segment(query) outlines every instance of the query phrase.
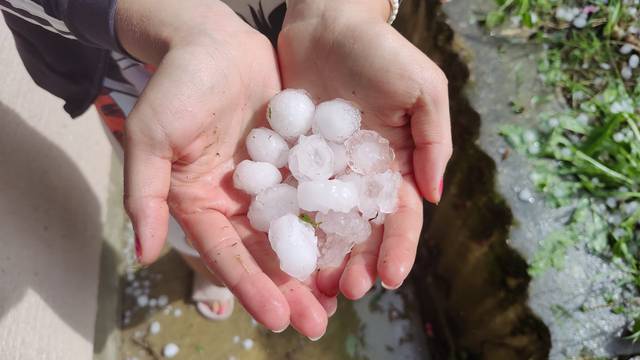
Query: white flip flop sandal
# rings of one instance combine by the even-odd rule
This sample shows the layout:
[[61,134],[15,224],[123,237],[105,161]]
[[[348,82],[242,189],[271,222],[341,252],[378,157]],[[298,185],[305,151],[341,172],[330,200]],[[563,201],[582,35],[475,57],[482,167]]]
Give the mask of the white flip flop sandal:
[[[232,315],[235,302],[235,298],[228,288],[214,285],[203,276],[195,272],[192,295],[192,299],[196,302],[196,306],[201,315],[208,319],[216,321],[226,320]],[[213,301],[221,305],[221,309],[219,306],[213,306]]]

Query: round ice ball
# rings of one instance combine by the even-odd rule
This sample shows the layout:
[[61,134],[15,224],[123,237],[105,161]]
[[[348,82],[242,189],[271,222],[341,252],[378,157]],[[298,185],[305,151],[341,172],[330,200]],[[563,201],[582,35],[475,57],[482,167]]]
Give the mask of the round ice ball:
[[358,188],[352,183],[346,182],[339,180],[322,180],[318,181],[301,182],[298,187],[298,203],[301,209],[308,211],[314,211],[327,212],[330,210],[342,212],[348,212],[358,204]]
[[318,256],[317,241],[313,227],[302,221],[295,215],[291,214],[287,214],[273,221],[270,226],[268,237],[272,248],[277,255],[280,262],[280,268],[286,273],[302,281],[308,278],[316,269]]
[[357,244],[363,242],[368,239],[371,233],[371,226],[367,219],[363,218],[357,210],[354,209],[346,213],[341,212],[329,211],[327,213],[317,212],[315,219],[316,223],[318,223],[321,230],[328,235],[336,235],[344,238]]
[[262,127],[253,129],[249,132],[246,141],[246,145],[249,155],[253,161],[266,162],[270,163],[278,168],[284,167],[287,163],[288,157],[289,147],[286,141],[277,133],[273,130]]
[[336,267],[340,265],[345,257],[351,250],[355,244],[348,239],[340,236],[332,234],[318,240],[319,255],[317,263],[319,268]]
[[267,113],[267,119],[272,129],[288,140],[293,140],[299,136],[305,134],[310,130],[315,110],[315,106],[309,95],[306,91],[297,89],[285,89],[273,97],[269,103]]
[[265,162],[257,162],[249,160],[243,160],[236,168],[233,176],[234,186],[237,188],[251,195],[257,194],[263,190],[282,182],[282,176],[279,170],[272,164]]
[[341,99],[329,100],[318,105],[315,112],[313,122],[313,127],[314,133],[319,133],[326,139],[333,142],[342,143],[346,140],[356,131],[360,129],[361,117],[360,111],[351,102]]
[[278,184],[259,193],[252,201],[248,211],[247,216],[252,227],[259,231],[267,232],[272,221],[287,214],[293,214],[297,216],[300,212],[297,199],[297,189],[287,184]]
[[365,175],[384,171],[390,168],[391,164],[395,157],[393,150],[390,146],[389,141],[374,131],[368,130],[359,130],[350,137],[345,143],[348,159],[348,165],[354,172]]
[[366,218],[371,219],[376,218],[381,213],[386,214],[393,213],[397,209],[398,193],[402,179],[400,173],[389,170],[385,172],[371,175],[366,175],[361,178],[358,185],[359,196],[358,208]]
[[294,177],[300,181],[325,180],[331,177],[334,171],[334,155],[332,149],[320,135],[313,135],[309,136],[300,136],[298,143],[290,150],[288,162],[289,169]]
[[339,144],[332,142],[328,142],[329,147],[332,149],[333,153],[334,162],[333,173],[334,176],[338,174],[344,173],[347,167],[347,162],[348,160],[346,152],[346,148],[343,144]]

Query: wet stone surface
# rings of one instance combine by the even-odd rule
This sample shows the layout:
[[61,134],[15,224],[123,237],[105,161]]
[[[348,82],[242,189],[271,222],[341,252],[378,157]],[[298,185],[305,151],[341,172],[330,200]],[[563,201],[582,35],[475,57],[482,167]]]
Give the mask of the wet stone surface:
[[[533,124],[540,112],[563,106],[560,102],[552,101],[537,103],[531,100],[537,96],[548,95],[537,80],[536,61],[541,49],[524,40],[529,34],[497,33],[491,36],[478,26],[478,18],[494,6],[493,1],[473,0],[448,2],[442,8],[448,24],[431,24],[441,35],[423,38],[423,45],[443,68],[449,77],[454,132],[455,152],[445,180],[447,197],[432,215],[419,260],[419,267],[431,267],[429,282],[417,282],[422,298],[433,302],[435,311],[426,310],[427,318],[434,319],[436,326],[437,349],[463,357],[494,359],[550,359],[613,357],[639,351],[630,341],[620,339],[625,319],[602,306],[605,296],[616,292],[615,283],[625,275],[614,266],[587,252],[585,243],[578,243],[566,253],[564,267],[547,271],[531,279],[527,273],[527,266],[547,235],[562,227],[572,209],[548,209],[535,191],[531,180],[532,166],[525,158],[513,152],[499,135],[499,127],[506,123]],[[512,104],[524,104],[524,113],[517,115]]]

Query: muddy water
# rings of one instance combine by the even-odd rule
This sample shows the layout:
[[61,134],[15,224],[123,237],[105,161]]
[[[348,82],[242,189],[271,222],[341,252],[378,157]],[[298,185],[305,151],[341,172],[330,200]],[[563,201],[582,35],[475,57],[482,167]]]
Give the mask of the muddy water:
[[537,319],[526,305],[529,278],[524,260],[507,245],[509,228],[513,221],[510,209],[495,191],[496,163],[476,145],[482,120],[463,94],[471,73],[462,58],[473,56],[457,46],[456,39],[443,14],[435,2],[414,0],[403,2],[403,22],[398,26],[401,31],[443,68],[449,80],[454,144],[455,151],[445,178],[445,197],[439,206],[428,210],[419,253],[412,277],[422,308],[423,318],[433,330],[428,344],[435,359],[546,359],[550,346],[549,334],[543,323]]

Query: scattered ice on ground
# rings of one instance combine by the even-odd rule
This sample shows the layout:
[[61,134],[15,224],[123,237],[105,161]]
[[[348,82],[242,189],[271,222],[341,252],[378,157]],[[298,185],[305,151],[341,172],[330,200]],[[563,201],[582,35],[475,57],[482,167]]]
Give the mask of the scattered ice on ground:
[[342,143],[346,140],[356,131],[360,129],[361,115],[359,110],[351,102],[341,99],[329,100],[318,105],[315,112],[313,123],[313,127],[314,133],[320,133],[326,140],[338,143]]
[[158,297],[158,306],[163,307],[167,305],[169,300],[167,295],[162,295]]
[[148,296],[144,295],[141,295],[137,297],[136,301],[138,306],[140,307],[144,307],[148,305],[149,300]]
[[620,47],[619,50],[620,54],[626,55],[631,53],[633,50],[633,46],[630,44],[626,43]]
[[256,327],[258,324],[258,322],[253,318],[251,318],[251,325],[252,327]]
[[157,334],[160,332],[161,328],[161,326],[159,322],[158,321],[154,321],[150,324],[149,328],[149,332],[152,334]]
[[270,163],[278,168],[284,167],[287,163],[289,147],[286,141],[277,133],[273,130],[262,127],[253,129],[249,133],[246,140],[246,145],[249,155],[253,161],[266,162]]
[[374,131],[368,130],[361,130],[357,132],[345,142],[347,153],[349,167],[355,172],[361,174],[370,174],[384,171],[390,168],[391,164],[395,157],[394,153],[389,144],[388,140],[384,138]]
[[249,350],[253,347],[254,343],[252,339],[245,339],[244,341],[243,339],[242,345],[245,350]]
[[625,65],[624,65],[621,70],[621,75],[623,79],[627,80],[631,79],[632,75],[632,69],[629,67]]
[[315,220],[319,225],[320,229],[327,235],[335,235],[343,238],[356,244],[361,243],[368,239],[371,233],[371,226],[367,219],[363,218],[358,211],[355,209],[347,213],[330,211],[325,214],[320,212],[316,214]]
[[163,347],[163,356],[167,358],[172,358],[176,356],[180,350],[179,348],[176,344],[172,343],[169,343]]
[[638,54],[634,54],[630,56],[628,62],[629,67],[633,69],[638,68],[638,67],[640,64],[640,56],[636,55]]
[[277,255],[280,261],[280,268],[288,274],[300,280],[305,280],[315,270],[318,256],[317,241],[314,230],[312,226],[302,221],[295,214],[287,214],[273,221],[269,229],[268,237],[272,248]]
[[152,307],[156,307],[157,305],[157,299],[153,298],[152,297],[149,301],[149,306]]
[[358,188],[352,183],[335,179],[333,180],[311,181],[299,183],[297,196],[300,208],[307,211],[318,211],[325,212],[332,210],[342,212],[347,212],[354,208],[358,203]]
[[332,149],[333,153],[334,162],[333,175],[343,174],[347,167],[348,157],[347,158],[346,148],[343,144],[339,144],[332,142],[328,142],[329,147]]
[[574,19],[572,23],[575,27],[580,29],[586,27],[588,23],[588,21],[587,14],[582,13]]
[[272,129],[288,140],[294,139],[299,136],[305,134],[310,130],[315,109],[315,105],[306,91],[295,89],[286,89],[274,96],[269,103],[267,113],[267,119]]
[[240,337],[236,335],[234,336],[233,336],[232,340],[234,344],[235,344],[239,343],[240,339]]
[[522,189],[518,194],[518,196],[519,200],[533,204],[535,201],[535,199],[531,191],[530,190],[525,188],[526,189]]
[[571,22],[574,18],[580,14],[580,9],[576,8],[558,7],[557,9],[556,7],[555,17],[559,20],[567,22]]
[[333,175],[334,167],[334,163],[333,152],[325,140],[319,135],[313,135],[309,136],[301,136],[297,144],[290,150],[288,162],[289,169],[294,177],[300,181],[323,180],[329,179]]
[[173,311],[173,315],[176,317],[180,317],[182,314],[182,310],[178,308]]
[[265,162],[258,162],[247,160],[243,160],[236,168],[233,176],[234,186],[237,188],[251,195],[255,195],[262,191],[279,183],[282,181],[282,176],[279,170],[272,164]]
[[253,228],[260,231],[267,232],[269,228],[269,224],[274,220],[284,215],[289,214],[298,215],[300,211],[298,206],[297,191],[294,187],[286,184],[278,184],[259,193],[253,200],[249,208],[247,216]]

